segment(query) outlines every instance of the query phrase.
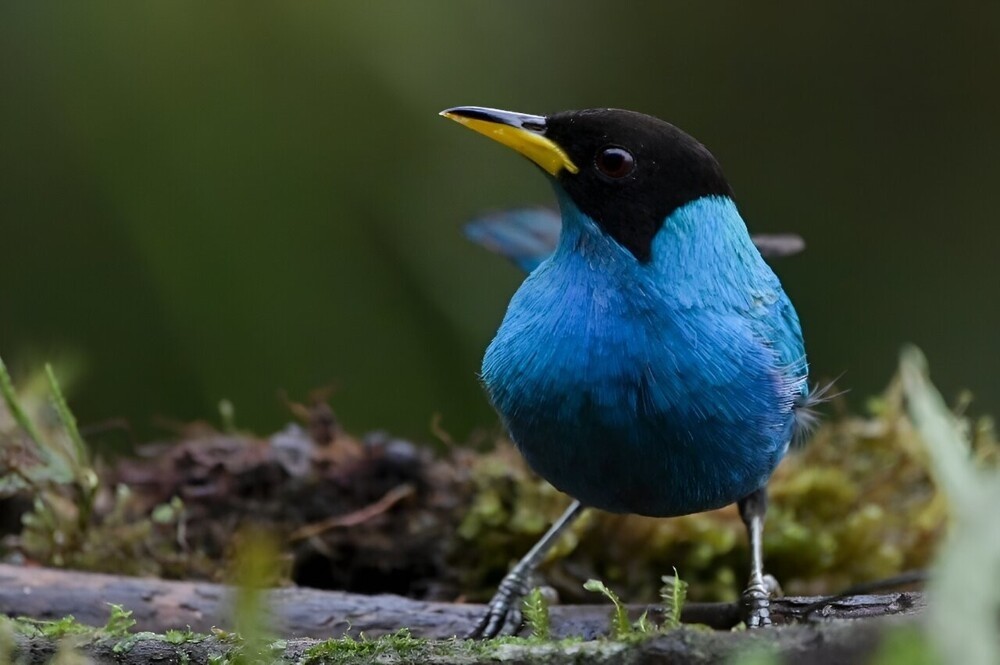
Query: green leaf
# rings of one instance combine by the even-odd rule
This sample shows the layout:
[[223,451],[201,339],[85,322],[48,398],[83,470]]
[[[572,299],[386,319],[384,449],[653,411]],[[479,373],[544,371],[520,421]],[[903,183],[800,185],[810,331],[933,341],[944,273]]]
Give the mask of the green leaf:
[[112,603],[108,603],[111,609],[109,619],[101,631],[108,636],[121,638],[129,635],[131,629],[135,626],[136,622],[132,617],[133,611],[124,609],[122,605]]
[[680,627],[680,619],[687,594],[687,583],[680,579],[675,567],[673,576],[662,576],[663,585],[659,591],[664,608],[664,619],[662,627],[668,629]]
[[611,615],[611,634],[614,639],[622,639],[628,637],[633,631],[627,615],[627,610],[617,595],[600,580],[590,579],[582,586],[586,590],[601,594],[608,598],[614,605],[614,609]]
[[634,626],[634,631],[642,634],[646,634],[654,632],[655,628],[649,619],[647,610],[642,613],[642,614],[636,622]]
[[[79,431],[75,417],[69,408],[53,370],[51,364],[45,364],[45,370],[55,407],[60,421],[67,433],[74,447],[73,456],[77,465],[81,467],[89,467],[89,451]],[[91,490],[97,484],[96,475],[91,471],[92,478],[88,477],[85,480]]]
[[43,440],[40,434],[22,408],[15,392],[11,378],[7,369],[0,357],[0,391],[8,409],[19,427],[26,433],[36,445],[41,446]]
[[530,629],[533,637],[539,640],[548,640],[551,635],[550,615],[548,605],[540,589],[536,587],[524,597],[522,611],[525,622]]

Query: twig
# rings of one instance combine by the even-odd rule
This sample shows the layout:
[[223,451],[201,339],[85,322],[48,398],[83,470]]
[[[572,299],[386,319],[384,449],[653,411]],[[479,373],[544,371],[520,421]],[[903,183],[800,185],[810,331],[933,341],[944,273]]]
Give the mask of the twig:
[[365,522],[385,512],[401,500],[414,494],[415,488],[409,484],[403,484],[392,489],[377,501],[362,508],[347,514],[334,516],[299,528],[291,534],[290,538],[292,542],[309,539],[334,528],[355,526]]

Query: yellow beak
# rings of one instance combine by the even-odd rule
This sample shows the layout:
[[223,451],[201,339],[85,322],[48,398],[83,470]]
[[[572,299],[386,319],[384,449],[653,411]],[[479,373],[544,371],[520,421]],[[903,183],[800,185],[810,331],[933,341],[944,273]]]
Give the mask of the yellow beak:
[[544,136],[546,121],[544,117],[517,113],[482,107],[467,106],[447,109],[440,114],[517,151],[535,163],[551,175],[556,176],[564,169],[573,174],[580,170],[561,147]]

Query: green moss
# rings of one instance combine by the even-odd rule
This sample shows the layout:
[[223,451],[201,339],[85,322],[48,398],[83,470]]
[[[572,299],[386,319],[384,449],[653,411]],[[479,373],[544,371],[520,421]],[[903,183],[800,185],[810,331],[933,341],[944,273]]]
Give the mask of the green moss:
[[109,618],[106,624],[101,630],[103,634],[109,637],[124,637],[128,635],[131,629],[135,626],[136,622],[132,617],[133,611],[124,609],[122,605],[109,603],[111,609]]
[[655,633],[645,635],[637,634],[624,640],[610,640],[604,639],[587,641],[571,638],[552,641],[542,644],[529,640],[510,638],[503,638],[492,640],[467,647],[463,644],[459,654],[466,653],[477,662],[527,662],[536,663],[559,662],[623,662],[629,650],[638,642],[651,638]]
[[679,627],[681,614],[687,595],[687,584],[678,575],[674,568],[674,576],[662,576],[663,585],[660,591],[660,597],[663,605],[664,617],[661,628],[669,630]]
[[195,643],[203,641],[209,637],[207,635],[194,632],[190,628],[185,630],[171,629],[166,631],[162,638],[166,642],[177,645],[189,643]]
[[[33,561],[52,566],[119,574],[160,575],[171,562],[196,562],[201,555],[180,550],[178,533],[183,527],[183,505],[174,501],[154,510],[156,529],[150,516],[135,513],[130,507],[131,495],[127,487],[102,488],[93,463],[92,454],[77,427],[76,420],[68,407],[63,390],[51,367],[46,366],[44,373],[25,382],[29,388],[16,392],[4,365],[0,363],[0,496],[19,493],[33,499],[32,509],[22,516],[22,531],[11,543]],[[110,508],[97,515],[94,502],[103,489],[111,499]]]
[[[207,639],[209,636],[188,630],[171,630],[162,635],[150,632],[130,632],[135,623],[131,612],[119,605],[109,604],[111,609],[107,623],[100,628],[83,624],[71,616],[51,621],[36,620],[22,617],[15,618],[0,617],[0,665],[9,665],[13,646],[13,635],[19,634],[29,638],[45,638],[59,641],[62,657],[73,663],[79,654],[75,649],[85,644],[108,640],[113,640],[112,652],[116,654],[126,654],[140,642],[154,640],[178,646]],[[183,664],[189,657],[184,651],[177,650],[178,657]],[[280,643],[279,653],[284,651],[286,644]]]
[[369,662],[378,659],[392,658],[394,662],[407,663],[423,663],[433,643],[435,653],[441,654],[442,642],[432,643],[426,640],[412,637],[407,629],[403,629],[392,634],[373,639],[369,639],[362,635],[357,639],[349,637],[327,640],[310,647],[303,656],[302,665],[353,663]]
[[525,624],[533,638],[539,640],[548,640],[551,635],[551,625],[548,605],[540,589],[535,587],[524,597],[522,605],[522,613]]
[[70,615],[57,620],[37,620],[21,617],[13,620],[13,630],[28,637],[44,637],[54,639],[59,639],[72,636],[92,635],[96,633],[96,629],[78,622],[73,616]]

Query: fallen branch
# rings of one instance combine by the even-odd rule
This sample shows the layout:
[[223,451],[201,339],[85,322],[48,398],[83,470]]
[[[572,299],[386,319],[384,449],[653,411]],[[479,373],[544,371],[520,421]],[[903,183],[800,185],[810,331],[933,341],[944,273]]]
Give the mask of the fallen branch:
[[[208,583],[176,582],[49,569],[0,565],[0,614],[55,620],[71,614],[83,624],[102,626],[108,618],[108,603],[115,603],[133,611],[137,630],[162,633],[169,629],[190,629],[207,633],[214,627],[231,628],[230,587]],[[269,592],[266,602],[275,632],[281,636],[324,638],[364,634],[371,637],[392,633],[405,626],[414,637],[442,639],[465,634],[483,610],[482,605],[424,602],[391,595],[372,596],[299,588],[281,588]],[[777,623],[797,623],[839,618],[865,618],[918,614],[924,607],[924,596],[916,591],[878,595],[850,596],[817,606],[818,597],[789,597],[772,600],[772,613]],[[551,607],[553,635],[593,637],[607,633],[610,605],[564,605]],[[727,630],[739,622],[739,608],[733,603],[686,603],[681,620]],[[657,620],[659,609],[632,605],[635,617],[648,608],[652,618]]]

